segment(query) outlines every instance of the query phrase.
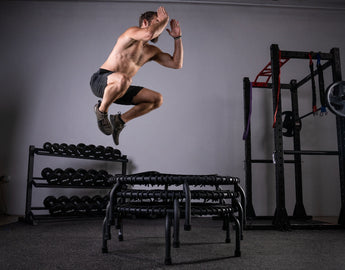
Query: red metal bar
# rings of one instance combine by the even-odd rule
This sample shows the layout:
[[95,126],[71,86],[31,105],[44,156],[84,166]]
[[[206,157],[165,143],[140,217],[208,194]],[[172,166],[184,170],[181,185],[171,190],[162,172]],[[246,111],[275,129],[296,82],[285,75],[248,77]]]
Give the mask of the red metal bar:
[[[256,77],[254,81],[252,84],[253,87],[267,87],[267,85],[272,75],[272,73],[271,62],[269,62],[260,72]],[[290,59],[288,58],[281,58],[280,61],[279,66],[281,67]],[[266,80],[259,82],[258,81],[260,77],[266,77]]]

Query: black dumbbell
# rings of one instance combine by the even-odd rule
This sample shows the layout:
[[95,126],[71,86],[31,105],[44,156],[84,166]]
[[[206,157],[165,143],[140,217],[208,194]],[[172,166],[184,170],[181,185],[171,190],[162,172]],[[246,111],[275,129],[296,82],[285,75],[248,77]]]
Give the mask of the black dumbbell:
[[77,144],[77,151],[79,154],[80,155],[84,156],[82,155],[84,155],[86,145],[84,143],[81,143]]
[[81,200],[80,197],[76,196],[72,196],[69,200],[71,203],[75,205],[75,206],[79,204]]
[[95,147],[96,149],[95,145],[91,144],[86,146],[85,147],[84,152],[84,156],[89,157],[94,157],[95,155]]
[[113,148],[109,146],[105,148],[104,153],[104,157],[107,159],[111,159],[113,156]]
[[106,186],[110,186],[109,179],[109,178],[113,176],[107,172],[108,171],[102,170],[100,172],[103,176],[104,177],[104,181],[103,185]]
[[77,171],[71,176],[71,184],[74,185],[83,185],[83,181],[82,183],[83,178],[81,174]]
[[45,207],[45,208],[49,209],[50,208],[55,204],[57,203],[57,198],[54,196],[49,196],[45,198],[43,202],[43,203]]
[[77,171],[73,168],[66,168],[65,171],[65,173],[69,175],[69,177],[73,177],[73,176],[76,172]]
[[63,195],[63,196],[58,197],[57,199],[58,203],[65,204],[68,202],[69,202],[69,198],[68,197]]
[[[59,177],[62,175],[63,171],[62,169],[57,169],[53,170],[49,168],[44,168],[41,173],[42,177],[46,179],[48,183],[48,184],[55,185],[59,184]],[[51,170],[53,171],[50,171]]]
[[63,213],[66,215],[75,215],[77,214],[77,210],[75,206],[75,205],[70,202],[67,202],[67,203],[63,205]]
[[75,210],[75,214],[78,215],[84,215],[87,211],[85,207],[84,205],[83,207],[80,197],[76,196],[72,196],[70,199],[70,203],[74,205],[73,206]]
[[94,149],[94,153],[95,157],[100,158],[102,158],[104,155],[105,151],[105,147],[101,145],[99,145]]
[[91,175],[87,173],[87,174],[84,175],[82,179],[82,182],[84,186],[92,186],[93,184],[93,179],[92,175]]
[[93,208],[95,208],[95,212],[98,214],[102,214],[104,210],[103,205],[103,199],[100,195],[96,195],[92,197],[93,204]]
[[45,179],[46,179],[50,178],[53,173],[54,173],[52,169],[48,167],[44,168],[41,172],[41,176]]
[[102,176],[107,177],[109,175],[107,171],[102,169],[100,171],[99,169],[99,174],[104,175]]
[[45,142],[43,146],[43,148],[44,150],[49,152],[53,152],[53,148],[52,143],[48,142]]
[[76,175],[76,170],[72,168],[69,168],[65,169],[66,178],[67,176],[68,178],[68,182],[65,184],[72,184],[72,178],[73,180],[75,173]]
[[116,159],[121,157],[121,151],[117,149],[114,149],[113,153],[113,157]]
[[73,215],[76,211],[74,204],[72,204],[69,198],[65,196],[59,196],[57,200],[58,204],[61,204],[62,206],[62,210],[61,208],[62,214],[69,215]]
[[96,170],[92,169],[91,169],[87,171],[87,175],[86,173],[83,178],[83,182],[85,186],[92,186],[94,185],[94,181],[97,176],[98,172]]
[[56,170],[55,168],[52,174],[51,173],[48,179],[47,177],[47,180],[49,184],[53,184],[55,185],[60,184],[60,180],[61,176],[65,173],[64,172],[62,169],[58,168]]
[[76,207],[77,214],[82,216],[87,215],[88,215],[90,211],[88,206],[85,202],[81,201],[80,202]]
[[64,214],[64,205],[65,201],[68,201],[68,198],[65,196],[59,196],[61,197],[57,198],[55,202],[49,207],[49,211],[51,215],[56,216],[60,216]]
[[83,169],[79,168],[81,169],[77,169],[77,173],[78,173],[82,176],[86,175],[87,174],[87,170]]
[[103,186],[110,186],[112,185],[109,181],[110,178],[114,176],[108,173],[108,172],[104,170],[100,170],[101,175],[102,173],[103,181]]
[[92,207],[92,199],[88,196],[83,196],[81,199],[81,203],[86,209],[86,213],[89,214],[91,213]]
[[[90,214],[94,215],[98,215],[100,213],[100,209],[99,204],[97,200],[97,195],[87,200],[86,202],[88,205],[90,210]],[[95,199],[93,198],[96,197]]]
[[69,175],[65,170],[59,177],[59,184],[64,185],[70,185],[71,181],[71,179]]
[[96,186],[104,186],[105,182],[104,172],[101,171],[103,170],[99,171],[98,171],[96,175],[95,174],[93,184]]
[[[79,185],[85,185],[84,180],[85,176],[86,178],[87,172],[85,169],[78,169],[76,173],[75,178],[73,181],[75,182],[79,182]],[[80,181],[79,179],[80,176]]]
[[52,152],[54,152],[58,153],[59,151],[59,147],[61,146],[57,143],[53,143],[52,146]]
[[53,206],[49,208],[49,213],[54,216],[59,216],[63,215],[64,211],[63,213],[64,206],[60,203],[55,203],[57,204],[51,205]]
[[66,149],[68,155],[69,155],[73,156],[78,154],[77,147],[75,144],[70,144],[69,146],[68,144],[67,151]]
[[58,149],[58,153],[62,155],[66,155],[67,153],[68,145],[65,143],[63,143],[59,145]]

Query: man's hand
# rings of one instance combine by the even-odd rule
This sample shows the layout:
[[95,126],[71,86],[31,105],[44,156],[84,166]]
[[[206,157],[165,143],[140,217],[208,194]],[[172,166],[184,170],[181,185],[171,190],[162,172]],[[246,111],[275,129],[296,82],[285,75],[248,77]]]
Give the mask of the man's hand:
[[181,29],[179,23],[179,22],[174,19],[173,18],[170,22],[171,31],[170,29],[165,29],[168,31],[169,35],[173,37],[174,38],[181,36]]
[[161,8],[160,6],[157,10],[157,18],[159,22],[160,22],[169,17],[167,12],[166,12],[165,8],[161,6]]

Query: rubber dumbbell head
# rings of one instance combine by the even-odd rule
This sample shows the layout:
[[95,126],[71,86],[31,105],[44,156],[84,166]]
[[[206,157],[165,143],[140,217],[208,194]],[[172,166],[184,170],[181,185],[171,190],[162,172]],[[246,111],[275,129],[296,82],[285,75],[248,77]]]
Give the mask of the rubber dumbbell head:
[[43,148],[44,150],[49,152],[53,152],[53,148],[52,143],[48,142],[45,142],[43,146]]
[[54,196],[49,196],[45,198],[43,202],[43,205],[46,206],[44,207],[48,209],[50,208],[55,204],[57,203],[57,198]]

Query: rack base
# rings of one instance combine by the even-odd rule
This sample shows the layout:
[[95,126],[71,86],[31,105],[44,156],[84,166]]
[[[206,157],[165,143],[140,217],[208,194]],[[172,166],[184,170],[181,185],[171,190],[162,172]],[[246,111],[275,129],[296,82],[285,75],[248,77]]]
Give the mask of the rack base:
[[[304,219],[300,219],[289,216],[289,220],[290,226],[288,227],[292,230],[310,230],[315,229],[319,230],[326,229],[345,229],[345,226],[337,223],[337,217],[316,217],[308,216]],[[273,224],[273,216],[259,216],[252,218],[247,218],[246,223],[245,230],[273,230],[278,228]]]

